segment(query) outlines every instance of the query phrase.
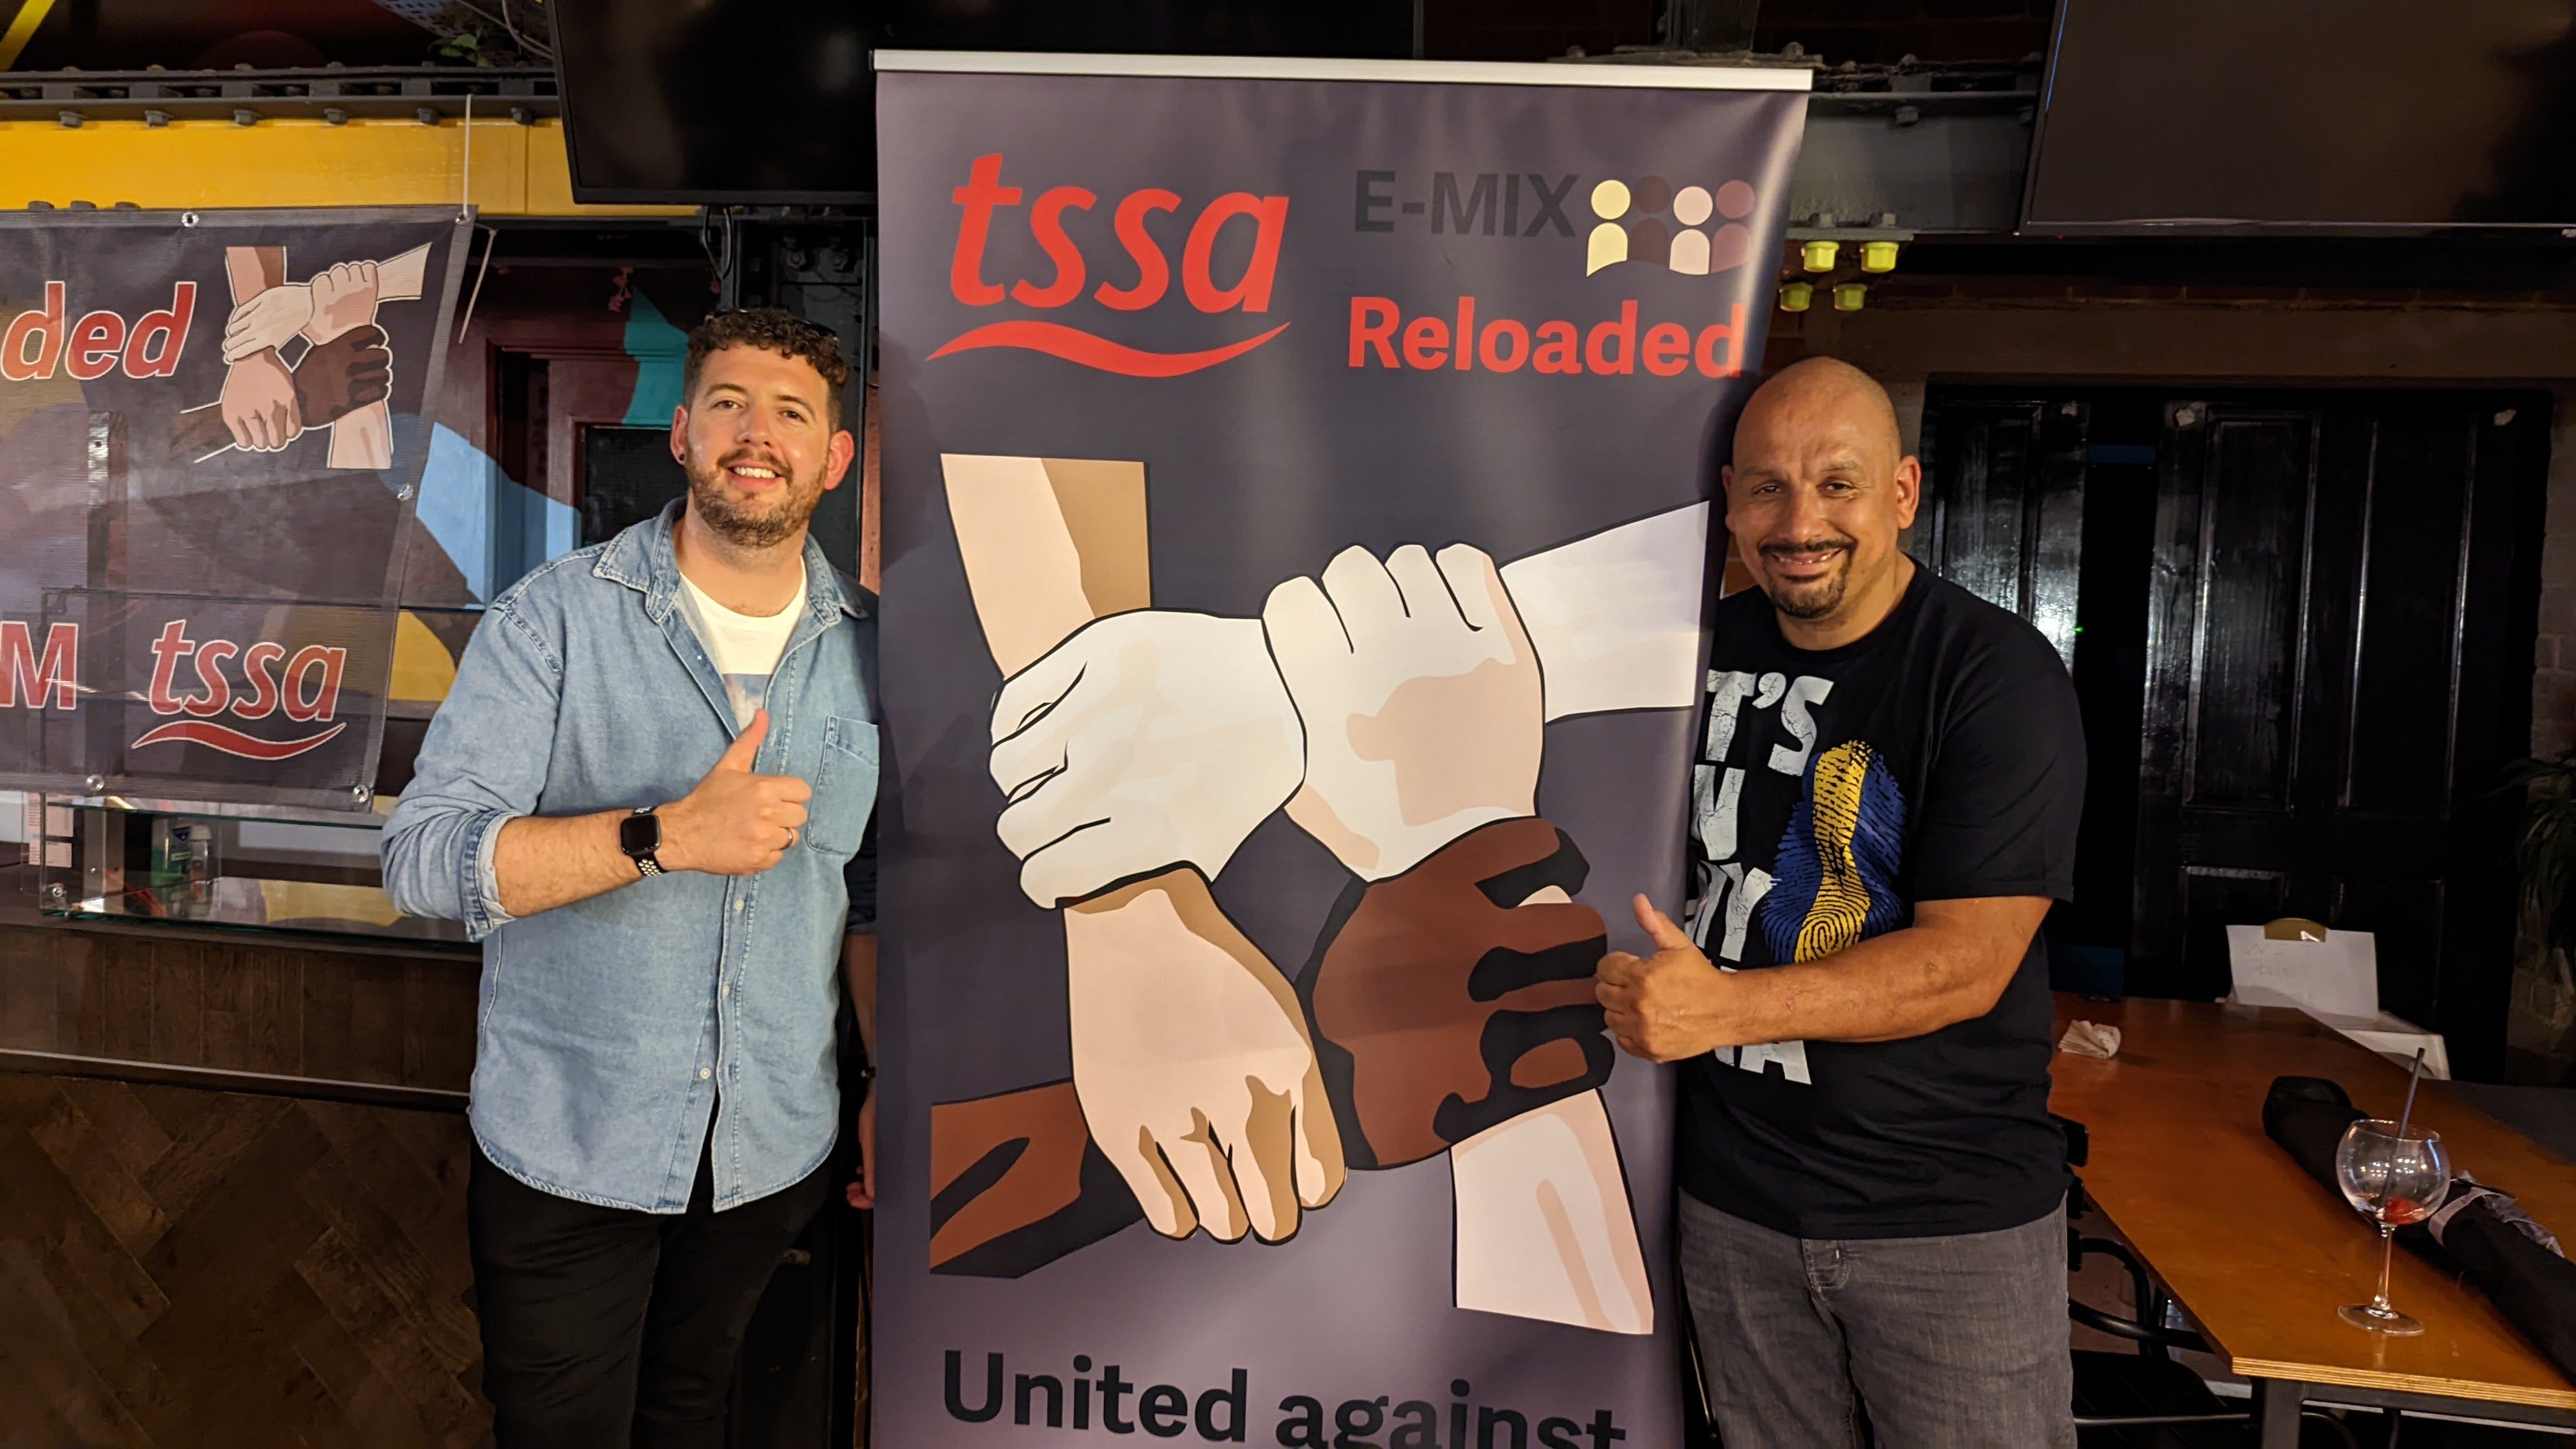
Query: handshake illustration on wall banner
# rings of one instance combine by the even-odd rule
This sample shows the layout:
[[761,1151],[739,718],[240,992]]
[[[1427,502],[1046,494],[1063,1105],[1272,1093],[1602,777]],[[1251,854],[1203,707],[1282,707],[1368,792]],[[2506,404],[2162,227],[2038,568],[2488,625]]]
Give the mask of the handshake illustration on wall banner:
[[[1020,861],[1023,892],[1064,920],[1073,1079],[932,1108],[932,1269],[940,1273],[1016,1277],[1143,1219],[1163,1236],[1282,1241],[1341,1191],[1347,1171],[1396,1168],[1449,1154],[1458,1307],[1638,1335],[1653,1330],[1653,1299],[1602,1087],[1616,1062],[1591,980],[1608,943],[1601,916],[1574,900],[1588,869],[1579,845],[1535,808],[1548,721],[1607,711],[1690,708],[1696,695],[1706,504],[1643,518],[1500,565],[1470,543],[1344,549],[1313,576],[1280,582],[1257,620],[1152,608],[1143,463],[948,454],[942,460],[950,511],[979,621],[1004,680],[991,718],[999,839]],[[1256,826],[1282,810],[1352,873],[1295,985],[1218,907],[1209,888]]]
[[[227,321],[222,354],[227,370],[219,401],[181,412],[170,439],[174,455],[199,463],[229,449],[261,454],[281,451],[308,430],[329,432],[326,466],[335,469],[382,469],[391,466],[392,353],[375,313],[383,302],[416,300],[422,297],[429,246],[422,245],[389,260],[332,263],[303,282],[287,283],[283,247],[227,247],[226,268],[235,306]],[[291,365],[283,351],[300,339],[304,345]]]

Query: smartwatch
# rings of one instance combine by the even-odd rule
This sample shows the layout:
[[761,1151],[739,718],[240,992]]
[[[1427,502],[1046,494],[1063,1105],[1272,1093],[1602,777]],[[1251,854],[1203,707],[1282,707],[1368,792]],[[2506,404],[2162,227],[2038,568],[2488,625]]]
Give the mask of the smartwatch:
[[636,809],[620,823],[619,842],[622,852],[634,862],[642,875],[649,877],[665,873],[655,854],[662,842],[661,823],[652,805]]

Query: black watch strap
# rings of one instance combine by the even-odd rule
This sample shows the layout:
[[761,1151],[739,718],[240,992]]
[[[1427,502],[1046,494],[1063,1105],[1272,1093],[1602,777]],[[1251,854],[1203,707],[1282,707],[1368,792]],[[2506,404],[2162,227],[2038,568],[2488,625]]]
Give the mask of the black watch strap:
[[620,848],[636,865],[641,875],[648,877],[665,873],[656,856],[661,840],[660,822],[655,813],[656,807],[649,806],[636,809],[620,824]]

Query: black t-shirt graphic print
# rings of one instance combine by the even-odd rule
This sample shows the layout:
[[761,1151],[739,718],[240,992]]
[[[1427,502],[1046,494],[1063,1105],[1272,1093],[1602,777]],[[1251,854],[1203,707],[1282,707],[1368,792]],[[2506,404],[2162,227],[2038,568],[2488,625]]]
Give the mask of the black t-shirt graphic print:
[[[1708,679],[1709,709],[1693,783],[1694,895],[1686,929],[1720,967],[1741,970],[1823,958],[1911,923],[1916,901],[2005,896],[2068,897],[2085,780],[2084,740],[2073,687],[2055,652],[2029,624],[1918,567],[1897,609],[1863,640],[1825,652],[1790,647],[1764,594],[1748,589],[1719,604]],[[2035,938],[2003,996],[1988,1014],[1915,1038],[1882,1043],[1784,1042],[1722,1049],[1684,1065],[1678,1179],[1688,1193],[1721,1210],[1797,1236],[1862,1238],[1983,1232],[2022,1225],[2053,1209],[2067,1182],[2062,1138],[2046,1115],[2052,1015],[2043,944]]]

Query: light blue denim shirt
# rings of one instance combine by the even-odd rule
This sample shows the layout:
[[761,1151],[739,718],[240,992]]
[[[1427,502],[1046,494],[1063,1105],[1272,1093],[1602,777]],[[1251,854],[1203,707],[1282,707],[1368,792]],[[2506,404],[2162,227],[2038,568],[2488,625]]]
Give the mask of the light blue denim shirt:
[[664,804],[693,789],[737,733],[724,687],[681,606],[671,532],[681,504],[659,516],[538,569],[497,598],[472,640],[383,837],[385,889],[403,912],[461,920],[485,949],[469,1118],[482,1151],[513,1178],[568,1199],[658,1213],[684,1211],[704,1144],[712,1155],[713,1206],[720,1211],[788,1187],[817,1169],[835,1143],[840,1118],[835,1053],[841,947],[850,907],[843,868],[862,842],[877,792],[876,635],[870,597],[807,542],[807,603],[769,685],[770,728],[753,768],[810,782],[809,822],[781,864],[757,876],[670,873],[519,920],[503,910],[494,873],[494,841],[508,820]]

